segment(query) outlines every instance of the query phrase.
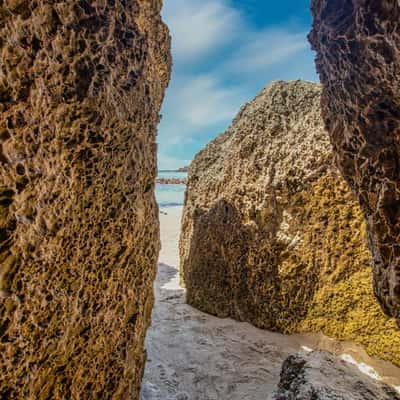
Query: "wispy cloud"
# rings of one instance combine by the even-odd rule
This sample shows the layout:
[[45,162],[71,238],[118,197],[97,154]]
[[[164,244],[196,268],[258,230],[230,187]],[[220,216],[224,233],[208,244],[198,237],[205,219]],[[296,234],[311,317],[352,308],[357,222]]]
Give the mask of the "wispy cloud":
[[[168,95],[168,100],[164,108],[164,114],[167,116],[168,122],[181,125],[181,130],[190,129],[200,129],[218,123],[223,122],[230,118],[237,109],[237,101],[235,100],[240,94],[239,88],[224,85],[219,79],[218,75],[206,74],[208,75],[191,75],[177,78],[171,85]],[[178,131],[175,135],[179,135]]]
[[306,39],[307,32],[303,31],[294,30],[290,27],[268,28],[264,30],[255,32],[250,32],[247,37],[245,42],[237,49],[227,61],[224,67],[229,71],[242,74],[247,73],[263,72],[272,66],[288,62],[292,57],[301,52],[308,51],[309,45]]
[[258,28],[252,25],[240,11],[227,0],[166,0],[163,14],[171,32],[174,63],[173,76],[163,109],[163,117],[159,130],[159,163],[161,168],[173,168],[185,163],[209,140],[228,126],[242,104],[256,95],[258,91],[272,80],[279,79],[302,79],[316,80],[313,63],[313,57],[306,38],[306,28],[293,26],[290,21],[283,25]]
[[173,39],[172,46],[175,64],[179,67],[199,61],[202,57],[209,56],[214,52],[232,41],[235,35],[235,28],[241,21],[240,15],[238,11],[228,6],[227,2],[222,0],[166,0],[164,8],[164,18],[167,22]]
[[189,165],[191,161],[191,159],[185,159],[181,157],[176,157],[168,155],[163,152],[159,154],[158,160],[160,167],[160,169],[166,170],[170,170],[177,169],[177,168]]

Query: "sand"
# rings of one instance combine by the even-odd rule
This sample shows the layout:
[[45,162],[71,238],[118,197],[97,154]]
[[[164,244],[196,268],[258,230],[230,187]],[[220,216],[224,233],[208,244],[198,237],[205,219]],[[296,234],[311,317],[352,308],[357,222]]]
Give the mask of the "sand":
[[321,335],[295,335],[287,336],[258,329],[246,323],[242,323],[229,319],[220,319],[201,312],[185,304],[185,290],[179,287],[179,263],[178,244],[182,207],[175,207],[160,210],[162,248],[155,290],[156,301],[152,316],[152,322],[146,337],[147,360],[142,387],[141,400],[265,400],[273,392],[279,380],[281,365],[286,357],[297,352],[318,349],[331,351],[341,356],[345,361],[355,364],[362,372],[400,388],[400,370],[389,363],[370,358],[360,347],[350,343],[335,341]]

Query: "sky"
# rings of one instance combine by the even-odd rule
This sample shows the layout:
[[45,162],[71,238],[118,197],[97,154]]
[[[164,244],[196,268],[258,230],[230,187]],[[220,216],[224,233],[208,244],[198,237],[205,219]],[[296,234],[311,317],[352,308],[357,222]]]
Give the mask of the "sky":
[[173,60],[172,77],[161,112],[162,116],[158,131],[159,169],[174,169],[189,164],[196,153],[215,137],[226,130],[242,105],[253,98],[271,81],[279,79],[287,80],[300,79],[318,81],[314,65],[314,55],[306,38],[311,26],[310,0],[280,0],[276,1],[248,0],[164,0],[162,15],[169,28],[172,39],[172,52]]

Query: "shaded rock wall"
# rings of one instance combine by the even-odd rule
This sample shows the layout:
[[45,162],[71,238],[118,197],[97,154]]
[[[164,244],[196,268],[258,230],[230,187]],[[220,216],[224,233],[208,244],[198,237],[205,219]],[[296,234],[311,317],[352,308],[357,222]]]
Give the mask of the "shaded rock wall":
[[164,91],[169,79],[170,60],[168,31],[160,19],[161,0],[82,0],[48,1],[4,0],[0,6],[0,42],[1,62],[0,85],[0,263],[0,399],[120,399],[137,398],[144,363],[143,342],[153,302],[152,286],[159,249],[158,215],[154,195],[154,182],[156,174],[156,127]]
[[317,53],[316,63],[324,89],[322,99],[323,116],[333,144],[336,161],[344,177],[358,197],[367,222],[369,245],[373,255],[375,293],[387,314],[395,317],[400,327],[400,171],[399,163],[400,151],[400,5],[398,1],[386,0],[366,1],[344,0],[314,0],[311,4],[315,22],[309,39]]
[[400,400],[400,395],[391,387],[373,379],[362,373],[353,365],[351,365],[329,353],[323,352],[313,352],[308,354],[299,354],[288,357],[283,364],[278,389],[272,399],[277,400],[337,400],[341,399],[346,400]]
[[219,136],[198,154],[190,167],[185,201],[180,248],[182,278],[186,286],[188,302],[201,310],[222,317],[230,316],[243,321],[248,321],[259,327],[288,333],[299,332],[321,332],[339,339],[352,340],[365,346],[369,353],[400,364],[400,335],[393,320],[384,315],[374,297],[371,282],[370,254],[367,248],[364,221],[360,208],[332,161],[332,152],[321,116],[320,102],[321,88],[316,84],[298,81],[294,82],[275,82],[262,91],[254,100],[243,107],[227,132]]

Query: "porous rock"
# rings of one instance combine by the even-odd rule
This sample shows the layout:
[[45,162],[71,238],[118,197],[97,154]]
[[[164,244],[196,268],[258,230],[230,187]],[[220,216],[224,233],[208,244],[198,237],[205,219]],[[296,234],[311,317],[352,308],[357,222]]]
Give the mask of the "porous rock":
[[314,0],[311,5],[315,23],[309,39],[317,53],[316,65],[323,85],[322,106],[323,115],[334,149],[336,162],[342,174],[358,198],[367,222],[369,245],[373,255],[374,291],[386,313],[395,317],[400,328],[400,163],[400,2],[392,0],[366,1],[351,0]]
[[312,352],[308,354],[300,354],[291,356],[286,359],[283,364],[278,389],[274,395],[272,400],[388,400],[400,400],[400,396],[393,388],[362,373],[354,366],[326,352]]
[[0,399],[137,399],[144,361],[143,341],[153,302],[152,286],[159,249],[159,234],[157,208],[154,198],[154,182],[156,174],[156,131],[163,94],[169,78],[170,61],[168,32],[160,18],[161,0],[63,0],[5,0],[0,3],[0,41],[1,63],[0,86],[0,238]]
[[255,99],[243,107],[227,132],[219,136],[197,155],[190,167],[185,202],[180,243],[181,271],[189,304],[211,314],[250,322],[258,327],[287,333],[304,332],[322,332],[331,337],[353,341],[364,345],[369,354],[400,364],[400,334],[393,319],[388,318],[381,310],[372,292],[370,254],[367,247],[364,220],[359,206],[345,182],[332,162],[332,151],[322,118],[320,105],[321,87],[313,82],[274,82],[263,90]]

